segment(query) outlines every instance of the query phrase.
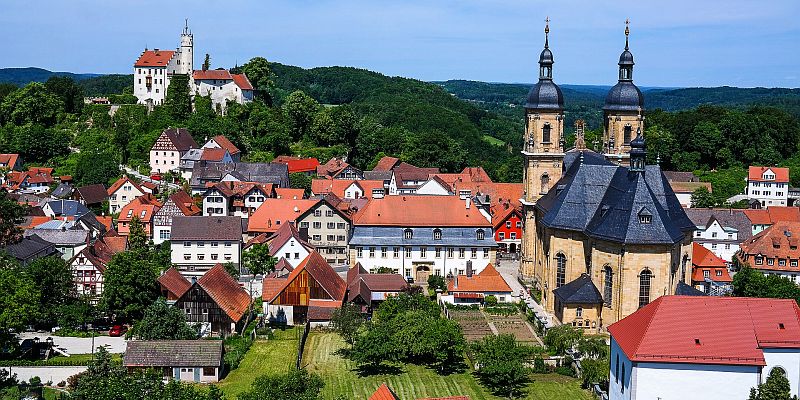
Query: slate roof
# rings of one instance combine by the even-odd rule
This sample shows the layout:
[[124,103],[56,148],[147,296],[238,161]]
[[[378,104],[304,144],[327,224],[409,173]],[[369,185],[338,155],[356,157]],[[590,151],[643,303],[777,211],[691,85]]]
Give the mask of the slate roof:
[[712,218],[716,219],[723,228],[730,227],[737,230],[738,242],[746,241],[752,237],[752,223],[745,212],[740,209],[720,209],[698,208],[689,208],[684,210],[686,215],[695,225],[705,227],[709,225]]
[[71,229],[73,230],[50,229],[30,229],[23,234],[27,237],[33,235],[35,235],[48,242],[58,245],[65,245],[74,246],[82,244],[88,244],[90,235],[90,231],[79,230]]
[[705,293],[684,282],[679,282],[676,286],[676,290],[675,295],[678,296],[705,296]]
[[123,359],[123,366],[128,367],[218,367],[222,365],[223,355],[223,342],[219,340],[170,340],[148,341],[132,340],[127,342],[127,347]]
[[52,243],[45,240],[35,234],[33,234],[22,238],[21,240],[13,244],[7,245],[4,249],[9,255],[20,261],[25,261],[36,258],[59,254]]
[[171,235],[170,239],[174,241],[187,240],[225,240],[238,241],[242,240],[242,236],[241,217],[215,216],[173,216],[173,221]]
[[399,226],[403,227],[414,226],[445,227],[491,227],[491,224],[475,206],[466,207],[466,202],[454,196],[426,196],[398,195],[370,200],[353,218],[353,224],[361,226],[369,225],[376,226]]
[[[396,226],[372,226],[354,225],[349,245],[402,246],[449,246],[472,247],[497,247],[492,228],[488,227],[451,227],[443,226],[439,228],[442,233],[441,239],[434,239],[433,232],[436,227],[415,227],[407,228]],[[405,239],[404,229],[412,229],[412,239]],[[477,239],[477,229],[484,229],[484,240]]]
[[64,216],[79,217],[91,211],[84,205],[77,201],[73,200],[55,200],[47,202],[50,207],[56,216]]
[[107,190],[103,184],[95,184],[77,188],[77,192],[83,201],[87,204],[97,204],[101,203],[108,198],[108,194]]
[[50,194],[51,196],[57,198],[65,198],[71,195],[74,190],[73,186],[67,183],[61,182]]
[[219,181],[224,177],[229,174],[242,181],[264,183],[271,183],[281,187],[289,187],[288,168],[286,164],[276,163],[247,163],[236,162],[232,163],[210,163],[202,165],[195,164],[192,175],[191,187],[204,188],[207,181]]
[[603,303],[603,299],[599,291],[589,276],[585,273],[576,279],[552,291],[562,304],[599,304]]
[[[696,228],[694,223],[689,220],[658,165],[647,166],[644,173],[629,172],[628,168],[611,163],[594,152],[583,150],[567,153],[572,154],[569,166],[565,173],[549,192],[536,203],[536,207],[543,213],[542,222],[547,227],[581,232],[593,238],[628,244],[675,244]],[[652,223],[640,223],[639,215],[649,215]]]

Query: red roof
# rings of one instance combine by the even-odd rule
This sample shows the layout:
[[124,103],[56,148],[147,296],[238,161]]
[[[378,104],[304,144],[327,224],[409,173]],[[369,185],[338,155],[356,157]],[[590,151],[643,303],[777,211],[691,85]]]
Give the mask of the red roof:
[[448,293],[466,292],[473,293],[498,292],[507,292],[511,294],[512,290],[508,284],[495,268],[492,264],[488,264],[481,273],[469,277],[465,275],[457,275],[454,280],[448,283]]
[[273,162],[286,164],[288,168],[288,173],[305,172],[315,172],[317,168],[320,164],[317,158],[304,158],[288,156],[279,156],[273,160]]
[[[774,182],[789,183],[789,168],[769,167],[750,166],[748,170],[748,181],[769,182]],[[764,173],[769,170],[773,172],[775,178],[770,180],[763,179],[762,177]]]
[[211,139],[216,143],[223,149],[227,150],[230,155],[233,156],[240,153],[240,151],[228,138],[223,135],[217,135]]
[[304,199],[280,198],[280,199],[267,198],[251,217],[248,219],[248,232],[273,232],[277,231],[281,224],[293,222],[306,211],[316,204],[320,200]]
[[370,396],[369,400],[401,400],[391,390],[385,383],[382,383],[378,389]]
[[254,88],[249,80],[245,74],[232,74],[233,79],[235,84],[242,90],[254,90]]
[[200,159],[204,161],[223,161],[224,157],[227,152],[227,150],[223,148],[205,148],[202,153]]
[[373,189],[384,189],[384,184],[382,180],[357,180],[335,179],[312,179],[311,192],[317,195],[328,193],[332,193],[341,198],[345,198],[345,192],[351,185],[355,184],[361,189],[365,198],[372,198],[372,194]]
[[19,155],[17,154],[0,154],[0,164],[6,165],[9,168],[14,168],[16,165]]
[[229,71],[222,69],[216,70],[194,70],[192,76],[194,80],[233,80],[233,78]]
[[[744,242],[740,246],[741,250],[740,254],[746,262],[755,268],[762,270],[770,270],[799,271],[797,266],[792,267],[790,262],[785,260],[800,260],[800,222],[779,221],[769,227],[763,231]],[[760,264],[755,264],[751,258],[760,255],[767,259]],[[769,265],[767,260],[779,258],[779,261],[773,261],[773,265]],[[780,259],[783,260],[785,265],[780,265]]]
[[168,198],[173,201],[183,214],[185,216],[190,216],[199,215],[202,211],[194,202],[192,198],[189,194],[182,190],[178,190]]
[[744,365],[766,365],[762,348],[800,348],[800,309],[794,300],[704,296],[663,296],[607,328],[628,359],[637,362]]
[[145,50],[138,59],[135,63],[134,67],[166,67],[169,61],[174,55],[174,51],[168,50]]
[[[302,271],[306,271],[312,279],[313,278],[332,300],[325,299],[327,302],[338,303],[338,307],[343,302],[346,290],[346,283],[332,268],[319,253],[313,251],[284,279],[279,278],[267,279],[264,280],[264,287],[262,291],[262,299],[269,302],[275,301],[279,294],[289,286],[297,277]],[[321,299],[309,299],[309,305],[324,306],[329,303],[323,302],[310,303],[316,300],[323,300]],[[281,281],[279,286],[276,281]]]
[[129,182],[138,190],[142,193],[146,193],[140,185],[136,182],[132,180],[128,176],[124,176],[113,183],[111,187],[106,191],[110,197],[114,193],[127,182]]
[[372,199],[354,216],[353,221],[356,225],[391,226],[435,226],[439,227],[454,226],[476,227],[481,226],[491,226],[491,224],[475,206],[466,207],[466,201],[454,196],[412,196],[399,195],[395,196],[388,196],[381,199]]
[[305,190],[300,188],[275,188],[276,197],[280,199],[303,199],[305,194]]
[[373,171],[390,171],[399,164],[400,161],[399,158],[387,156],[383,156],[378,162],[373,169]]
[[157,280],[163,290],[167,291],[169,294],[169,300],[177,300],[187,292],[191,286],[191,283],[178,271],[173,267],[168,268]]
[[522,219],[522,213],[516,208],[506,203],[505,205],[492,207],[492,223],[494,228],[496,229],[504,225],[505,223],[510,217],[515,216],[518,218]]
[[246,312],[252,300],[248,294],[238,283],[234,278],[229,275],[222,264],[218,263],[203,275],[197,282],[214,300],[219,306],[233,321],[238,322]]
[[726,267],[727,265],[726,261],[715,254],[710,250],[695,242],[693,242],[693,247],[692,262],[695,266],[706,267]]

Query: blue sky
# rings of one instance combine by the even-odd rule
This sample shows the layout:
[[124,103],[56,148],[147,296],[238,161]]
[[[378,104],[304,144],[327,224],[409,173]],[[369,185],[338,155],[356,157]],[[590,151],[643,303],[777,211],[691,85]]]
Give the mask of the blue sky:
[[256,56],[303,67],[345,65],[426,80],[465,79],[499,82],[533,82],[536,78],[536,61],[543,44],[544,17],[552,18],[550,44],[555,56],[554,76],[558,83],[612,85],[616,80],[616,61],[624,45],[624,19],[631,19],[631,49],[637,61],[633,79],[641,86],[733,86],[800,87],[800,0],[671,0],[667,1],[519,0],[312,1],[308,0],[273,1],[203,0],[186,1],[148,0],[127,1],[89,0],[52,1],[4,0],[0,14],[0,37],[5,38],[0,67],[35,66],[57,71],[108,73],[130,73],[134,61],[144,47],[174,49],[186,17],[195,36],[196,66],[202,53],[211,53],[212,67],[230,67]]

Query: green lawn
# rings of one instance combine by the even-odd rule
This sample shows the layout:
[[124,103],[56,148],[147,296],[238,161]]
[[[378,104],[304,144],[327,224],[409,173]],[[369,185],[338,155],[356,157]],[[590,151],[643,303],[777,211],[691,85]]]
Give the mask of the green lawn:
[[228,399],[235,399],[238,394],[246,391],[257,377],[267,374],[283,373],[295,367],[298,342],[298,334],[299,330],[295,328],[284,331],[277,331],[274,339],[256,341],[248,351],[238,368],[228,374],[218,385],[223,391]]
[[[426,397],[437,397],[459,395],[468,395],[473,400],[489,399],[494,400],[498,398],[488,393],[469,372],[442,376],[424,367],[413,365],[404,365],[398,374],[360,377],[354,370],[354,364],[336,354],[337,350],[343,347],[344,343],[337,334],[312,332],[307,340],[303,361],[303,365],[310,371],[318,373],[326,383],[322,393],[325,400],[332,400],[340,393],[353,400],[367,399],[381,383],[386,383],[397,393],[401,400],[413,400]],[[571,400],[591,399],[590,394],[580,388],[578,380],[553,374],[535,376],[534,381],[528,389],[526,399]]]
[[492,145],[499,146],[505,146],[506,144],[505,142],[499,139],[489,135],[483,135],[482,139]]

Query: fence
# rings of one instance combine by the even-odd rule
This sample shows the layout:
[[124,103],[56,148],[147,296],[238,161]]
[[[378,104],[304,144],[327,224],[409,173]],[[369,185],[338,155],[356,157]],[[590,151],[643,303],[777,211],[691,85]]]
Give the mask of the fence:
[[298,344],[298,350],[296,362],[296,369],[300,369],[301,367],[303,354],[305,345],[308,335],[310,331],[310,326],[311,326],[310,322],[306,322]]

